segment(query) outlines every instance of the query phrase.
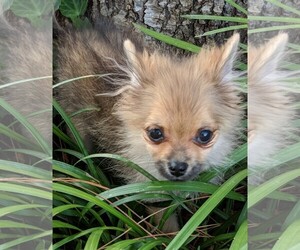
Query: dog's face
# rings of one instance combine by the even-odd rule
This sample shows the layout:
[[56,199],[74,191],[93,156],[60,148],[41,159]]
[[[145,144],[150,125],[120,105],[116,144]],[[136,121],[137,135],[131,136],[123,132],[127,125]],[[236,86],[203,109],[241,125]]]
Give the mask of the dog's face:
[[[213,93],[214,89],[205,84],[200,88],[194,85],[201,79],[187,79],[191,76],[186,76],[180,75],[174,71],[171,79],[170,76],[156,78],[156,84],[146,92],[153,93],[151,97],[148,101],[144,99],[141,103],[146,109],[142,112],[146,115],[140,125],[140,130],[145,147],[155,165],[157,172],[164,178],[171,180],[191,180],[207,167],[207,156],[218,138],[219,128],[219,121],[215,114],[215,109],[213,103],[217,101]],[[190,85],[181,88],[180,85]]]
[[[185,181],[196,178],[200,172],[211,166],[216,166],[224,161],[225,157],[231,150],[235,142],[241,116],[240,102],[235,85],[228,76],[232,74],[232,63],[239,37],[235,35],[224,47],[200,52],[197,56],[177,61],[156,54],[150,55],[145,53],[139,57],[135,53],[133,48],[124,48],[130,51],[129,57],[134,67],[133,88],[124,93],[116,108],[116,113],[118,117],[124,124],[123,142],[124,154],[157,178],[162,179]],[[142,176],[137,176],[135,181],[143,181]]]

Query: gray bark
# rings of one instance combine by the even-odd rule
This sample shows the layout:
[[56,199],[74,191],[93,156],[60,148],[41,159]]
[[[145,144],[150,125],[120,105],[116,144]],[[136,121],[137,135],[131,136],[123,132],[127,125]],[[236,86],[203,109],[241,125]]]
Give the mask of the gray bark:
[[[264,0],[249,0],[248,5],[248,11],[250,16],[258,16],[275,17],[296,18],[300,16],[279,6],[273,4]],[[252,34],[248,37],[250,42],[257,43],[262,43],[264,39],[268,39],[277,35],[279,31],[277,30],[275,31],[258,33]],[[250,17],[249,25],[249,29],[270,27],[275,26],[288,25],[292,23],[286,23],[270,21],[251,21]],[[284,29],[284,33],[285,32],[289,34],[289,40],[294,43],[299,44],[300,42],[300,38],[299,33],[300,29]],[[281,0],[280,3],[290,7],[295,10],[300,10],[300,0]]]
[[[117,25],[125,25],[129,26],[133,23],[141,24],[156,31],[200,46],[208,42],[212,39],[212,37],[206,37],[194,38],[196,36],[215,29],[225,27],[231,24],[227,22],[211,20],[191,20],[181,17],[182,15],[193,14],[218,15],[225,16],[234,16],[245,17],[245,15],[234,8],[225,1],[223,0],[200,0],[196,1],[190,0],[127,0],[93,0],[92,7],[92,11],[94,16],[99,13],[103,16],[112,18]],[[232,35],[232,32],[218,34],[213,36],[213,39],[217,43],[223,43],[225,38],[227,38]],[[237,0],[236,3],[241,5],[246,9],[247,7],[246,0]],[[246,30],[242,30],[242,41],[246,41]],[[170,47],[166,45],[162,45],[162,50],[170,50]],[[155,43],[152,39],[148,38],[150,44]]]

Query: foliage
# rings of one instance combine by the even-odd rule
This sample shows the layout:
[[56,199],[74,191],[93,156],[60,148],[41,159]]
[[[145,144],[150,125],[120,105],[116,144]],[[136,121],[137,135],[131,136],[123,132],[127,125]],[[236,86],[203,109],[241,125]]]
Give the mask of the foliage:
[[[146,183],[139,183],[120,186],[120,182],[111,177],[109,172],[100,172],[100,168],[108,164],[107,159],[115,160],[141,171],[139,167],[118,156],[107,154],[88,155],[79,135],[72,123],[70,117],[66,115],[57,102],[53,101],[60,126],[54,125],[56,147],[54,154],[55,161],[53,166],[55,178],[54,188],[54,249],[68,248],[77,249],[194,249],[202,248],[206,249],[213,245],[217,248],[229,248],[234,238],[233,246],[244,246],[247,239],[245,231],[246,209],[246,184],[243,180],[246,176],[246,144],[235,150],[230,158],[227,175],[232,177],[220,187],[209,182],[219,173],[213,172],[207,172],[200,175],[198,180],[181,183],[173,183],[169,181],[153,181]],[[164,42],[192,52],[198,52],[200,48],[186,42],[158,33],[135,24],[136,28]],[[151,216],[145,213],[149,204],[145,201],[153,199],[163,199],[166,206],[162,208],[164,215],[159,227],[153,226]],[[175,210],[179,211],[180,223],[183,229],[176,235],[162,233],[161,230],[167,218],[173,214]],[[67,127],[76,143],[65,132]],[[55,84],[54,88],[67,83],[67,82]],[[239,22],[244,23],[246,19],[238,19]],[[76,15],[83,15],[79,10]],[[61,14],[66,15],[64,11],[60,10]],[[241,240],[235,239],[236,234]],[[77,113],[86,112],[82,110]]]

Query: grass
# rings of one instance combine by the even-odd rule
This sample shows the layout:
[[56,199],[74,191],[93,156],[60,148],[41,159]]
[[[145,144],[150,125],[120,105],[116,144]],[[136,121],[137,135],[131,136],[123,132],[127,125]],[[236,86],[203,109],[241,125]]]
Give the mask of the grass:
[[[53,249],[191,249],[208,248],[213,246],[217,249],[226,248],[237,249],[236,246],[244,246],[247,239],[245,232],[246,218],[246,184],[244,180],[246,176],[246,158],[247,148],[246,143],[234,151],[230,158],[227,175],[232,177],[221,186],[213,185],[209,181],[219,173],[213,171],[202,173],[196,181],[180,183],[175,183],[168,181],[158,181],[138,166],[119,156],[108,154],[99,154],[89,155],[68,115],[67,116],[55,100],[54,105],[59,123],[54,126],[56,148],[54,152],[55,159],[53,167],[55,175],[54,192],[54,242]],[[109,172],[102,172],[99,176],[99,168],[104,165],[103,160],[108,158],[121,163],[142,173],[153,181],[125,185],[111,177]],[[201,48],[192,44],[164,35],[136,24],[135,27],[146,34],[166,43],[191,52],[197,53]],[[165,214],[159,226],[154,225],[152,216],[145,213],[151,199],[164,199],[162,210]],[[179,211],[179,218],[182,229],[176,235],[160,232],[167,218],[173,214],[175,210]],[[64,133],[67,126],[74,140]],[[245,24],[245,19],[241,19],[233,20]],[[54,88],[65,83],[65,82],[55,84]],[[85,110],[78,110],[79,115]],[[72,81],[77,79],[69,79],[66,83]]]
[[[103,157],[110,158],[121,161],[131,167],[142,172],[140,168],[123,158],[118,156],[107,154],[84,155],[85,149],[80,147],[73,148],[71,143],[56,151],[63,154],[68,159],[75,157],[74,164],[69,164],[59,161],[54,161],[53,168],[56,174],[55,182],[53,186],[54,192],[54,225],[55,229],[53,249],[69,248],[80,249],[90,249],[92,243],[96,246],[104,246],[108,249],[120,249],[130,246],[135,249],[158,249],[167,245],[176,246],[181,249],[196,247],[200,239],[199,235],[216,231],[216,226],[207,222],[213,220],[215,224],[219,223],[225,227],[220,231],[225,232],[229,229],[234,227],[239,218],[244,217],[240,212],[232,210],[236,204],[245,204],[246,198],[244,194],[245,190],[241,185],[239,193],[232,191],[234,186],[238,184],[245,178],[245,171],[239,172],[235,177],[235,181],[230,181],[219,187],[207,182],[216,174],[212,173],[206,182],[200,181],[181,183],[175,183],[167,181],[154,181],[147,183],[139,183],[114,187],[117,183],[110,182],[109,185],[105,185],[94,175],[95,171],[89,171],[88,158],[93,169],[98,169],[98,165]],[[149,222],[144,221],[147,214],[143,213],[148,204],[140,202],[155,198],[162,198],[169,202],[166,210],[165,218],[174,212],[174,208],[180,208],[188,221],[185,225],[188,229],[182,229],[181,234],[187,238],[180,242],[176,239],[162,233]],[[238,159],[245,160],[245,149],[232,155],[234,164]],[[224,203],[230,208],[226,213],[217,208],[225,197]],[[188,193],[201,192],[203,196],[185,199]],[[193,232],[202,223],[204,229]],[[76,129],[71,125],[71,133],[76,134]],[[225,244],[221,239],[213,244]],[[231,219],[231,214],[235,212],[235,220]],[[207,199],[208,194],[212,194],[211,201]],[[66,118],[65,114],[60,110],[60,114]],[[67,238],[59,235],[69,235]],[[178,195],[176,191],[180,191],[181,195]],[[198,179],[205,179],[205,173],[203,177]],[[69,118],[66,123],[70,124]],[[240,158],[242,152],[244,157]],[[202,209],[206,212],[204,216]],[[57,102],[54,107],[58,107]],[[215,222],[217,217],[219,222]],[[193,216],[196,216],[196,221]]]
[[[275,163],[267,174],[269,176],[268,180],[255,187],[249,187],[248,198],[249,238],[249,247],[252,249],[295,249],[299,248],[300,242],[299,238],[293,234],[299,232],[300,209],[299,204],[299,177],[300,149],[299,138],[297,134],[299,130],[299,119],[295,120],[296,130],[293,136],[294,142],[284,148],[274,156]],[[254,34],[261,33],[261,37],[269,37],[269,34],[277,34],[273,31],[281,31],[288,32],[292,37],[299,32],[299,18],[300,12],[292,6],[287,5],[275,0],[267,0],[268,2],[277,6],[291,14],[291,17],[263,16],[256,16],[252,15],[248,16],[250,25],[248,33],[251,39]],[[283,67],[292,72],[299,70],[299,62],[283,62]],[[299,45],[290,42],[288,46],[290,55],[300,53]],[[300,78],[295,77],[292,82],[295,89],[299,86]],[[295,106],[299,105],[299,99],[295,102]]]
[[[1,230],[0,249],[23,249],[40,246],[40,249],[48,249],[51,245],[51,237],[52,233],[51,226],[51,208],[52,200],[51,179],[52,175],[51,170],[51,152],[50,147],[41,136],[37,130],[27,121],[25,117],[16,110],[5,101],[0,98],[0,104],[6,111],[2,110],[4,116],[3,120],[2,129],[0,129],[1,143],[0,178],[0,226]],[[22,131],[15,131],[10,128],[10,124],[16,122],[19,124],[31,134],[34,140],[28,138]],[[12,122],[6,124],[5,121],[10,120],[13,116]],[[10,116],[10,119],[5,118]]]
[[[9,117],[8,122],[0,124],[1,146],[1,155],[7,157],[0,161],[1,180],[0,185],[0,249],[51,249],[51,238],[52,231],[45,227],[52,223],[54,243],[52,249],[173,249],[228,249],[232,250],[247,249],[247,210],[250,220],[250,246],[254,249],[286,249],[299,246],[299,222],[300,214],[299,189],[299,156],[300,148],[298,143],[288,146],[276,155],[278,164],[271,169],[281,168],[281,174],[272,176],[269,181],[257,187],[250,187],[248,195],[248,208],[246,202],[247,198],[245,177],[247,164],[247,147],[246,143],[237,148],[230,157],[231,161],[228,180],[218,187],[208,182],[218,173],[212,172],[202,173],[196,181],[176,184],[166,181],[158,181],[143,172],[152,181],[148,183],[139,183],[120,186],[120,182],[110,177],[110,173],[102,171],[100,167],[107,158],[121,162],[142,172],[140,168],[122,157],[108,154],[89,154],[70,118],[54,100],[55,118],[59,121],[53,126],[55,149],[53,162],[54,182],[51,188],[51,172],[48,167],[51,162],[51,148],[27,119],[1,98],[1,118]],[[227,22],[231,25],[225,29],[218,29],[202,35],[210,35],[235,30],[246,29],[247,22],[263,21],[281,23],[279,28],[270,27],[263,30],[258,28],[251,29],[249,33],[268,32],[276,29],[295,28],[299,29],[299,22],[298,18],[249,16],[244,18],[198,15],[186,15],[182,18]],[[83,18],[87,1],[82,0],[69,5],[59,5],[59,1],[55,1],[55,8],[73,21],[76,26],[86,25],[87,21]],[[151,218],[144,212],[149,204],[143,201],[162,197],[165,201],[164,217],[159,226],[154,226]],[[139,25],[135,26],[144,33],[171,45],[196,53],[201,49],[192,44],[160,34]],[[173,213],[179,209],[181,229],[176,235],[165,234],[161,232],[165,219]],[[27,17],[33,23],[38,23],[41,17],[43,5],[36,4],[32,6],[26,5],[24,9],[31,8]],[[7,1],[17,15],[22,16],[22,1],[16,0],[12,7],[12,1]],[[267,1],[297,15],[300,11],[274,0]],[[30,133],[34,139],[30,139],[18,130],[14,130],[13,124],[18,124]],[[247,10],[230,0],[225,1],[246,15]],[[300,53],[299,45],[290,43],[290,47],[296,53]],[[24,84],[26,80],[1,86],[6,89],[13,84]],[[52,211],[54,221],[50,219],[52,198],[54,207]],[[66,134],[66,126],[71,131],[73,138]],[[297,63],[288,65],[291,69],[299,67]],[[92,107],[72,115],[78,115],[82,112],[88,112]],[[241,44],[242,50],[247,51],[247,45]],[[245,69],[245,65],[240,64],[241,69]]]

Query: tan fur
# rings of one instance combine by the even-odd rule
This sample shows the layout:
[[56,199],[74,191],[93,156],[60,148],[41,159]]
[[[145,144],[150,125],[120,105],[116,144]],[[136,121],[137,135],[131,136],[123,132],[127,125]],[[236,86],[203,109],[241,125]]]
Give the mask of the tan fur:
[[[1,90],[1,98],[3,98],[27,119],[44,137],[50,146],[52,142],[52,109],[51,111],[52,103],[52,36],[51,27],[41,30],[33,27],[24,21],[15,19],[7,21],[4,16],[0,16],[0,38],[1,60],[2,67],[0,78],[1,84],[6,84],[18,81],[26,80],[34,78],[44,77],[44,80],[33,80],[7,87]],[[31,136],[25,128],[20,132],[29,137]],[[40,112],[40,114],[32,116],[35,112]]]
[[[237,133],[241,116],[240,100],[238,89],[233,82],[232,66],[239,39],[238,35],[233,36],[223,47],[203,50],[197,55],[187,58],[180,59],[156,53],[149,54],[146,50],[137,52],[135,46],[128,38],[124,43],[125,54],[116,53],[110,45],[97,40],[93,30],[69,34],[59,45],[59,59],[58,76],[61,81],[82,75],[110,73],[122,75],[121,80],[112,75],[108,83],[103,79],[95,77],[77,81],[59,88],[58,97],[63,106],[69,114],[77,111],[88,106],[95,106],[100,108],[100,112],[88,112],[73,119],[82,136],[91,141],[95,151],[99,148],[112,152],[122,154],[148,171],[158,179],[183,180],[189,180],[195,178],[202,171],[210,167],[220,166],[237,142]],[[170,158],[188,162],[190,166],[186,175],[181,178],[173,178],[168,172],[166,165]],[[215,131],[214,139],[208,147],[201,147],[192,142],[199,128],[208,128]],[[158,125],[164,128],[166,139],[163,143],[157,145],[148,140],[145,128]],[[147,181],[146,177],[129,168],[118,167],[118,172],[129,182]],[[126,86],[130,86],[123,93],[115,97],[99,96],[100,92],[108,92]],[[120,68],[125,68],[125,73],[120,71]],[[106,65],[113,62],[119,65]],[[94,50],[88,50],[87,45]],[[97,53],[97,58],[93,53]],[[98,62],[98,71],[96,68]]]
[[[115,31],[111,29],[104,34],[93,29],[81,31],[66,31],[58,40],[56,48],[57,52],[55,77],[58,82],[80,76],[94,74],[95,77],[82,79],[60,86],[56,91],[56,97],[69,115],[86,107],[98,107],[99,111],[84,112],[79,116],[73,117],[74,123],[91,151],[116,153],[126,157],[143,168],[159,180],[191,180],[197,177],[199,173],[209,168],[221,167],[227,156],[237,144],[242,112],[240,102],[239,89],[234,81],[235,77],[232,69],[240,36],[236,33],[224,46],[201,50],[200,54],[185,58],[178,58],[156,52],[150,53],[128,32]],[[124,166],[114,166],[112,171],[130,183],[148,181],[146,177],[131,168]],[[185,161],[189,166],[184,176],[176,177],[169,173],[168,164],[171,160]],[[193,141],[198,132],[202,127],[214,131],[214,138],[206,146],[199,146]],[[147,134],[147,129],[158,126],[164,129],[165,140],[161,143],[152,143]],[[168,232],[178,230],[178,224],[174,216],[166,223]],[[105,74],[103,78],[95,76]],[[160,220],[161,213],[155,219]]]
[[292,123],[295,113],[291,96],[291,89],[287,83],[289,71],[278,70],[284,56],[288,38],[287,34],[282,33],[271,39],[266,43],[260,46],[250,45],[248,56],[248,80],[249,78],[248,109],[249,121],[248,126],[249,130],[248,161],[248,165],[250,173],[249,182],[254,183],[263,178],[264,173],[276,163],[272,161],[272,156],[281,149],[288,143],[289,133],[291,133],[293,128]]

